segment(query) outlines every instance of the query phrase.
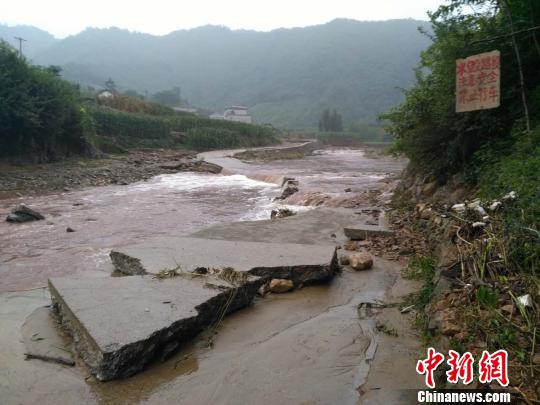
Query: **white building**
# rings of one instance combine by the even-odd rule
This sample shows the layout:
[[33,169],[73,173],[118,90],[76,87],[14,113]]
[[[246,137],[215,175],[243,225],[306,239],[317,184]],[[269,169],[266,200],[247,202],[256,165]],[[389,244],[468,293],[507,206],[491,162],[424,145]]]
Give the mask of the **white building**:
[[96,96],[99,99],[111,99],[115,97],[115,93],[112,91],[106,89],[98,92]]
[[223,115],[225,120],[241,122],[248,123],[252,123],[252,118],[248,111],[248,107],[242,106],[232,106],[225,111]]

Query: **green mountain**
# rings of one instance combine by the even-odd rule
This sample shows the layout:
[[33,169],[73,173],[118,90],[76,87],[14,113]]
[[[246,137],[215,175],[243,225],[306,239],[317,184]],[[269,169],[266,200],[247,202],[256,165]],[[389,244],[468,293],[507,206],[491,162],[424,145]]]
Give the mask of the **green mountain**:
[[9,26],[0,24],[0,38],[18,50],[19,48],[19,41],[14,38],[16,37],[20,37],[26,40],[23,44],[23,54],[27,57],[31,59],[38,54],[43,52],[54,44],[57,40],[49,33],[36,27],[23,25]]
[[374,121],[377,115],[402,101],[401,88],[409,87],[415,78],[412,69],[417,63],[420,51],[428,46],[428,40],[417,31],[418,26],[427,27],[427,23],[413,20],[397,20],[377,22],[367,22],[339,19],[326,24],[304,28],[280,29],[269,32],[233,30],[224,27],[210,26],[173,32],[164,36],[155,36],[118,29],[87,29],[79,34],[55,42],[45,50],[34,57],[34,63],[62,65],[64,78],[88,85],[101,86],[110,76],[122,90],[133,89],[145,94],[178,86],[182,89],[182,96],[192,104],[209,110],[222,111],[231,104],[248,105],[257,122],[268,122],[280,127],[297,128],[316,127],[321,113],[325,108],[336,109],[343,115],[345,126],[354,121]]

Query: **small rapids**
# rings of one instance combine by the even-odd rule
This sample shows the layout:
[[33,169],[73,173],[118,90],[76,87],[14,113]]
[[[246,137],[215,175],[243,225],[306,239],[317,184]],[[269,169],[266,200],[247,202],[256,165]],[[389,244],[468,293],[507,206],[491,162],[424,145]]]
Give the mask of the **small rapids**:
[[[114,185],[43,196],[0,200],[0,216],[5,217],[14,206],[24,202],[45,215],[46,220],[20,224],[0,223],[0,291],[8,291],[44,285],[49,277],[99,270],[106,274],[112,270],[108,254],[112,248],[133,243],[154,236],[184,236],[220,222],[270,219],[271,210],[279,207],[302,211],[319,204],[321,194],[325,198],[343,195],[345,189],[362,190],[377,182],[387,173],[401,170],[402,165],[391,158],[369,159],[360,150],[325,150],[303,159],[247,164],[231,159],[223,158],[224,164],[232,161],[232,167],[225,166],[224,174],[184,173],[160,175],[149,180],[124,186]],[[300,180],[300,192],[283,201],[273,201],[281,193],[280,182],[284,175]],[[68,227],[76,232],[65,232]],[[318,198],[310,199],[315,192]]]
[[[20,291],[2,294],[3,322],[0,357],[8,365],[5,387],[15,387],[4,400],[15,403],[162,404],[193,403],[358,403],[358,388],[369,371],[366,351],[373,341],[371,319],[356,323],[358,303],[382,299],[393,284],[398,269],[390,262],[381,261],[374,272],[345,272],[330,283],[299,289],[291,294],[272,294],[223,320],[218,334],[205,335],[183,346],[182,351],[163,363],[156,362],[149,370],[127,379],[98,384],[82,369],[25,361],[18,331],[25,318],[38,306],[51,303],[47,290],[21,291],[45,285],[48,277],[84,273],[89,277],[108,277],[112,268],[108,255],[112,248],[159,236],[183,236],[196,232],[201,237],[305,243],[327,243],[331,234],[348,223],[350,216],[340,211],[313,211],[306,215],[276,222],[221,224],[230,221],[249,221],[269,218],[271,209],[286,207],[296,211],[309,210],[320,201],[327,207],[342,198],[377,187],[387,174],[401,171],[404,163],[388,158],[372,159],[359,150],[326,150],[302,159],[249,164],[228,158],[229,154],[212,153],[225,167],[223,174],[180,173],[157,176],[147,181],[124,186],[114,185],[43,196],[0,200],[0,216],[5,216],[15,205],[24,202],[45,215],[45,220],[21,224],[0,223],[0,291]],[[300,182],[300,191],[284,201],[276,201],[283,176],[294,177]],[[65,232],[68,226],[76,232]]]
[[[178,173],[158,176],[146,182],[140,182],[125,186],[108,186],[52,195],[4,200],[0,202],[0,213],[3,217],[16,205],[23,202],[32,206],[45,215],[46,220],[20,224],[10,224],[0,221],[0,274],[2,278],[1,291],[13,290],[43,285],[48,277],[94,270],[110,271],[108,252],[114,247],[132,243],[156,235],[177,236],[185,235],[219,222],[246,220],[268,219],[274,205],[273,198],[279,194],[280,188],[274,184],[250,179],[243,175],[218,175],[191,173]],[[76,232],[65,232],[68,227]]]

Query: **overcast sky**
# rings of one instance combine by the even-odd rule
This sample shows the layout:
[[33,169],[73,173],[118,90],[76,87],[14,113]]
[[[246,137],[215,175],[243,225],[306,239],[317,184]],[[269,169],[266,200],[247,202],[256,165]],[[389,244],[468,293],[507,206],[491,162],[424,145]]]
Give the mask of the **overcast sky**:
[[425,10],[435,10],[444,0],[263,0],[133,0],[129,1],[107,0],[1,0],[0,22],[10,25],[24,24],[33,25],[46,30],[59,38],[78,33],[87,27],[105,27],[116,26],[121,28],[160,35],[179,29],[191,28],[207,24],[224,25],[234,29],[251,29],[266,31],[281,27],[299,27],[323,23],[339,17],[361,20],[381,20],[401,18],[427,19]]

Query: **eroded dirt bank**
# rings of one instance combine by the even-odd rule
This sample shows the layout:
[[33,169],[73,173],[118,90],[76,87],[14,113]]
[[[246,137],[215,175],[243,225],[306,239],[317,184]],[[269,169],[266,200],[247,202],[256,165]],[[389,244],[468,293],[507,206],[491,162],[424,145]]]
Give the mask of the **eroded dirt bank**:
[[[216,334],[204,333],[171,359],[129,379],[102,383],[95,380],[79,362],[74,368],[38,361],[24,361],[21,327],[26,317],[38,307],[51,302],[45,289],[5,293],[0,296],[0,363],[10,365],[0,370],[0,396],[9,403],[73,404],[194,403],[371,403],[411,403],[406,388],[418,387],[422,381],[412,372],[418,348],[418,338],[408,329],[409,315],[400,315],[397,304],[411,287],[400,279],[400,264],[377,258],[372,271],[356,272],[346,269],[329,284],[306,287],[287,294],[267,296],[224,320]],[[104,259],[85,268],[80,267],[90,257],[85,249],[97,243],[104,252],[127,238],[133,241],[153,235],[193,233],[201,237],[276,242],[344,244],[342,230],[351,220],[355,210],[317,208],[277,221],[253,221],[261,211],[267,219],[272,198],[279,193],[279,187],[238,176],[219,176],[212,189],[210,176],[188,189],[186,185],[187,174],[129,186],[120,193],[121,186],[82,191],[88,197],[83,206],[72,206],[82,196],[70,193],[41,201],[62,208],[53,221],[54,231],[44,231],[45,224],[35,223],[20,226],[6,254],[2,252],[2,271],[9,273],[7,281],[21,272],[27,275],[25,281],[15,283],[16,289],[34,287],[36,274],[31,274],[38,261],[44,262],[40,278],[52,263],[58,263],[63,272],[85,272],[88,276],[109,277],[110,266]],[[289,162],[289,168],[315,192],[317,183],[329,185],[320,194],[330,195],[327,202],[341,196],[366,204],[374,190],[386,188],[384,164],[363,174],[355,171],[355,157],[364,166],[370,165],[353,151],[353,159],[336,159],[336,154],[314,156],[311,167],[305,161]],[[113,222],[98,220],[95,228],[80,228],[66,240],[63,228],[68,217],[82,225],[86,216],[97,214],[97,208]],[[378,332],[381,321],[399,331],[398,338]],[[349,174],[338,175],[343,161],[349,166]],[[272,175],[273,166],[266,171],[256,168],[263,176]],[[80,254],[65,265],[64,261],[75,252]],[[71,216],[71,209],[88,211]],[[352,195],[344,189],[358,187]],[[111,205],[118,208],[113,212],[106,211]],[[197,215],[203,218],[199,222],[192,220]],[[197,212],[193,206],[206,206]],[[5,233],[2,242],[10,240]]]
[[[167,173],[174,173],[180,170],[191,171],[209,171],[208,168],[197,167],[196,156],[195,152],[180,150],[134,150],[122,155],[111,155],[98,159],[74,158],[61,161],[55,163],[16,165],[5,162],[0,162],[0,199],[31,195],[47,194],[52,192],[67,191],[93,186],[101,186],[113,184],[124,185],[138,181],[145,180],[157,175]],[[175,167],[181,162],[186,164],[184,168]]]

